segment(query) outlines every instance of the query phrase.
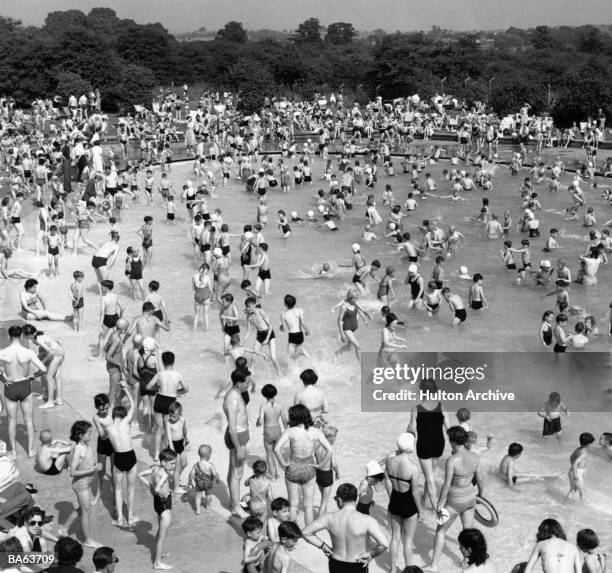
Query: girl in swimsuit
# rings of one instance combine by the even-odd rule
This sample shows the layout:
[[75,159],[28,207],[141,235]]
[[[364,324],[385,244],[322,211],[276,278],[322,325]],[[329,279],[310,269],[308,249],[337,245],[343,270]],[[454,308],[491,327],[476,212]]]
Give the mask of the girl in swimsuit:
[[[320,429],[314,428],[310,412],[305,406],[298,404],[289,408],[289,425],[275,446],[274,450],[280,466],[285,470],[285,478],[290,504],[290,520],[295,522],[299,503],[300,491],[303,495],[304,520],[307,525],[313,521],[313,508],[316,474],[315,470],[314,449],[315,443],[319,442],[327,455],[331,455],[332,448]],[[285,459],[282,451],[288,443],[290,450],[289,464]]]
[[412,542],[417,526],[417,521],[422,514],[421,504],[418,493],[418,486],[419,472],[418,467],[412,462],[410,457],[415,447],[415,435],[407,432],[398,436],[396,453],[386,461],[385,485],[390,498],[388,509],[388,518],[392,536],[390,546],[391,570],[395,571],[401,550],[403,550],[406,567],[410,566],[412,561]]
[[203,319],[205,331],[209,329],[209,318],[208,313],[212,295],[212,287],[211,280],[209,276],[209,268],[208,264],[204,263],[200,266],[199,272],[194,275],[192,279],[192,285],[194,292],[194,311],[193,330],[198,329],[198,321],[201,313]]
[[143,342],[143,346],[139,351],[139,355],[134,364],[135,369],[140,381],[140,394],[143,406],[142,413],[146,431],[150,432],[152,425],[152,417],[151,413],[152,407],[152,398],[157,392],[155,389],[151,390],[147,390],[147,385],[154,377],[156,373],[162,371],[161,361],[155,353],[155,341],[150,338],[146,338]]
[[266,398],[267,402],[261,405],[257,422],[257,426],[263,426],[263,434],[264,444],[269,472],[273,480],[277,480],[279,476],[278,467],[274,453],[274,447],[282,435],[282,431],[288,427],[288,425],[284,410],[279,404],[275,404],[275,398],[277,394],[277,390],[275,386],[271,384],[266,384],[261,391],[262,395]]
[[[475,509],[477,498],[473,481],[475,477],[478,495],[483,497],[484,485],[479,456],[465,448],[469,441],[468,432],[460,426],[453,426],[448,431],[448,437],[453,452],[446,462],[445,480],[441,490],[437,506],[438,524],[436,531],[432,561],[427,568],[436,572],[444,546],[446,533],[459,515],[464,530],[473,526]],[[445,508],[450,516],[446,521],[444,520]]]
[[358,317],[361,316],[363,320],[367,323],[371,318],[370,314],[361,307],[357,302],[358,294],[354,289],[350,289],[347,294],[346,300],[340,305],[337,322],[340,334],[341,341],[343,345],[339,351],[339,353],[353,348],[359,361],[361,348],[355,336],[355,332],[358,327]]
[[268,502],[271,502],[274,497],[272,493],[271,484],[266,476],[268,468],[266,463],[262,460],[258,460],[253,463],[253,475],[248,478],[245,482],[245,486],[249,487],[250,491],[249,511],[251,515],[259,519],[264,523],[266,522]]
[[92,507],[96,505],[100,498],[99,486],[97,482],[97,473],[101,468],[101,464],[94,463],[93,453],[90,446],[92,435],[92,425],[86,421],[77,421],[72,425],[70,439],[76,444],[71,455],[70,466],[70,474],[72,478],[72,488],[77,497],[80,511],[74,510],[60,531],[60,535],[66,535],[72,523],[80,512],[80,520],[85,538],[84,546],[94,548],[101,547],[101,544],[93,540],[91,536],[91,524],[90,520]]
[[214,258],[212,264],[213,275],[215,280],[215,296],[220,303],[221,301],[221,297],[225,292],[230,283],[229,270],[230,261],[228,257],[224,255],[222,249],[217,247],[213,251],[213,256]]
[[389,313],[385,318],[386,324],[383,329],[381,346],[378,357],[378,367],[388,366],[392,366],[400,362],[395,351],[407,348],[405,344],[400,344],[406,340],[398,336],[395,331],[398,324],[398,317],[393,313]]

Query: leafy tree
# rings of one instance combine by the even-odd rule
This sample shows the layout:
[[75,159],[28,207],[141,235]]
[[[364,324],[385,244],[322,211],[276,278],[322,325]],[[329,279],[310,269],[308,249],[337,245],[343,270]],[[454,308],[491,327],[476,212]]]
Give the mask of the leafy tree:
[[[592,73],[587,67],[565,75],[553,109],[553,118],[561,124],[568,124],[574,121],[583,119],[590,115],[593,116],[599,108],[607,108],[612,100],[612,88],[609,81],[597,74]],[[608,116],[611,109],[608,109]]]
[[156,78],[152,71],[142,66],[130,64],[122,69],[122,80],[119,91],[122,102],[127,105],[143,105],[150,106],[152,101],[153,91],[156,85]]
[[526,102],[530,104],[533,112],[538,113],[546,108],[547,91],[547,87],[537,78],[525,75],[523,76],[518,75],[514,77],[501,79],[493,85],[493,89],[489,103],[499,114],[504,115],[510,113],[516,113],[519,108]]
[[295,43],[302,44],[309,44],[321,42],[321,25],[318,18],[309,18],[300,24],[294,33],[292,39]]
[[242,43],[246,43],[248,39],[248,35],[246,30],[243,27],[242,23],[234,21],[229,21],[231,22],[226,23],[224,27],[217,32],[217,39],[224,40],[230,42]]
[[71,94],[78,97],[82,94],[88,94],[92,89],[92,84],[84,79],[78,74],[60,69],[57,71],[56,76],[57,84],[55,88],[55,93],[63,97],[66,103]]
[[237,107],[241,111],[247,114],[252,114],[260,111],[264,104],[266,96],[273,95],[276,88],[273,77],[269,70],[258,61],[248,58],[243,58],[230,68],[229,76],[234,84],[238,89],[240,94]]
[[337,22],[329,25],[325,38],[325,41],[337,45],[351,43],[357,34],[356,30],[351,23],[341,22]]
[[44,30],[49,33],[55,35],[63,35],[68,34],[75,29],[84,29],[88,28],[89,23],[85,14],[79,10],[68,10],[66,11],[58,11],[50,12],[45,19]]

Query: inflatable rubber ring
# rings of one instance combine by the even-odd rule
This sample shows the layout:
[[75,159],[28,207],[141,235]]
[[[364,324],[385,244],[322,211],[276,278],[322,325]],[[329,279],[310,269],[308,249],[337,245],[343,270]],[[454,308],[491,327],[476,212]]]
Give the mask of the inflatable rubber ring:
[[[494,506],[486,499],[480,496],[477,496],[477,504],[475,510],[475,519],[482,525],[486,527],[496,527],[499,522],[499,517],[497,512]],[[488,517],[480,511],[479,505],[485,508],[489,515]]]

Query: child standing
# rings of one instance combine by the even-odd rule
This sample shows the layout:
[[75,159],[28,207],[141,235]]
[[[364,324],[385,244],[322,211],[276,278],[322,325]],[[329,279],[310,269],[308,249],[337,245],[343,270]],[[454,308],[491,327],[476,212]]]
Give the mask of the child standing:
[[73,273],[74,280],[69,289],[74,318],[73,322],[75,331],[79,332],[82,330],[83,322],[84,294],[83,284],[84,274],[82,271],[78,270]]
[[339,472],[334,445],[336,441],[338,430],[335,426],[327,425],[323,427],[322,431],[331,446],[329,454],[327,454],[325,449],[317,442],[314,450],[315,460],[317,464],[316,470],[316,482],[321,495],[321,499],[317,519],[327,512],[327,508],[334,480],[334,475],[339,480]]
[[511,443],[508,448],[508,453],[505,455],[500,463],[499,470],[500,475],[509,487],[512,487],[516,484],[518,476],[515,470],[515,462],[521,457],[523,450],[523,446],[518,443]]
[[217,484],[221,482],[215,466],[210,461],[212,450],[209,445],[203,444],[198,449],[199,461],[195,463],[189,475],[188,482],[193,488],[195,492],[195,513],[200,516],[200,508],[203,498],[205,509],[209,508],[212,501],[211,493],[214,480]]
[[173,195],[169,195],[166,201],[166,220],[167,224],[171,224],[174,225],[176,221],[176,206],[174,202],[174,198]]
[[130,290],[134,299],[137,300],[137,290],[139,290],[141,298],[144,300],[146,296],[144,288],[143,273],[144,262],[140,255],[139,247],[131,247],[131,254],[127,261],[126,270],[129,274],[128,275],[130,282]]
[[581,501],[583,499],[585,492],[584,474],[586,473],[588,452],[591,444],[595,441],[593,435],[588,432],[580,433],[579,440],[580,446],[570,455],[570,462],[571,466],[568,473],[569,483],[569,490],[566,497],[574,497],[577,493]]
[[263,426],[264,445],[270,476],[275,481],[279,478],[279,474],[277,462],[274,452],[274,448],[282,433],[288,426],[284,410],[279,404],[275,404],[275,398],[277,394],[277,388],[271,384],[266,384],[262,389],[261,394],[266,398],[266,402],[260,406],[259,414],[257,422],[257,426]]
[[560,441],[561,437],[561,412],[568,416],[568,411],[561,398],[558,392],[552,392],[544,405],[544,409],[538,413],[539,416],[544,418],[543,425],[543,436],[555,435]]
[[258,460],[253,463],[253,474],[245,482],[245,486],[249,487],[250,491],[249,511],[251,515],[257,518],[263,523],[266,519],[268,502],[273,499],[270,481],[266,476],[268,469],[267,463],[262,460]]
[[165,420],[165,433],[170,449],[176,453],[177,457],[174,476],[174,493],[184,493],[180,486],[180,475],[187,465],[185,452],[185,448],[188,444],[187,427],[186,420],[183,416],[182,404],[175,401],[168,407],[168,415]]
[[378,300],[384,302],[388,305],[391,305],[395,298],[395,294],[393,288],[393,283],[395,272],[396,272],[394,266],[388,266],[384,275],[379,284],[377,291],[377,296]]
[[[148,485],[153,496],[154,509],[158,517],[158,530],[156,539],[153,568],[159,570],[167,570],[172,568],[162,561],[164,543],[172,518],[172,490],[171,483],[175,472],[177,455],[173,450],[166,448],[160,452],[159,463],[140,473],[137,477],[146,485]],[[144,477],[150,475],[148,482]]]
[[384,480],[384,473],[379,464],[375,461],[369,461],[366,466],[366,475],[359,485],[358,490],[358,494],[357,511],[363,514],[369,515],[370,511],[370,507],[374,504],[373,497],[376,486]]

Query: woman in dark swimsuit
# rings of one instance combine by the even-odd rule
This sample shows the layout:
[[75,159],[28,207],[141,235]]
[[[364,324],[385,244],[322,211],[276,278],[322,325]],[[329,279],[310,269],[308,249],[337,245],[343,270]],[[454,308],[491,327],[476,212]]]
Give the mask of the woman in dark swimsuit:
[[354,289],[350,289],[347,294],[346,300],[342,302],[340,307],[337,321],[341,340],[343,344],[339,352],[343,352],[346,349],[353,348],[359,361],[361,348],[355,336],[355,332],[358,327],[358,317],[360,316],[366,322],[371,319],[370,314],[361,307],[357,302],[358,295]]
[[134,374],[138,376],[140,381],[140,392],[143,408],[143,419],[146,431],[150,432],[152,429],[152,398],[157,393],[157,389],[147,390],[147,385],[157,373],[162,371],[161,363],[159,357],[155,352],[155,342],[153,338],[148,337],[144,339],[142,348],[140,349],[138,358],[134,364],[135,371]]
[[[443,428],[448,429],[449,425],[445,414],[439,401],[432,399],[423,401],[412,408],[408,431],[416,433],[417,437],[416,451],[425,479],[424,499],[428,495],[432,507],[436,507],[437,495],[434,473],[434,461],[442,455],[445,445]],[[420,392],[437,393],[437,387],[434,381],[430,379],[422,379],[420,386]]]
[[419,471],[417,466],[411,461],[410,456],[414,450],[415,444],[414,434],[404,433],[398,437],[396,454],[386,461],[385,484],[390,497],[388,508],[388,518],[392,536],[390,546],[391,570],[395,571],[401,549],[403,552],[406,568],[412,563],[412,541],[416,530],[418,518],[422,513],[421,503],[418,494],[418,485]]

